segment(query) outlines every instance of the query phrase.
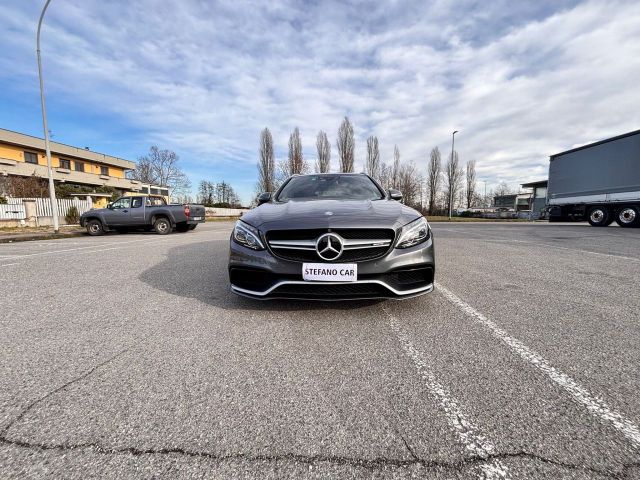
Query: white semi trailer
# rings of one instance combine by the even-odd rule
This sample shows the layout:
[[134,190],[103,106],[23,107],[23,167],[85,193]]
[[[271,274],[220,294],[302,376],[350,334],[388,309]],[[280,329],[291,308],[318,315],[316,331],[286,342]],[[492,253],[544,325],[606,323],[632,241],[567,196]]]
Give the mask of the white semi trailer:
[[629,133],[552,155],[550,159],[547,200],[548,204],[550,221],[586,220],[593,226],[608,226],[614,221],[622,227],[640,227],[640,130]]

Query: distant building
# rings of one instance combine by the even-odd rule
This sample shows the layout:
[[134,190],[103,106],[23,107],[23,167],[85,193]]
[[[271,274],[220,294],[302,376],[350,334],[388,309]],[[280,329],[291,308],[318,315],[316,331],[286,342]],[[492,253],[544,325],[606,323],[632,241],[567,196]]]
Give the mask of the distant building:
[[531,219],[537,219],[546,217],[546,215],[543,211],[547,203],[547,192],[548,180],[542,180],[540,181],[521,184],[522,189],[532,189],[530,196],[530,201]]
[[530,208],[530,194],[526,193],[527,194],[511,194],[494,196],[493,207],[495,211],[508,211],[515,212],[528,211]]
[[[115,194],[149,193],[169,196],[168,188],[154,185],[145,185],[138,181],[127,178],[127,172],[135,170],[135,162],[92,151],[88,149],[75,147],[55,142],[50,143],[54,181],[59,184],[63,183],[77,187],[78,191],[74,196],[91,197],[97,206],[105,205],[112,193],[104,193],[112,189]],[[37,177],[43,179],[48,179],[47,161],[43,139],[0,128],[0,176],[9,177],[9,182],[16,177]],[[102,187],[112,187],[107,189]]]

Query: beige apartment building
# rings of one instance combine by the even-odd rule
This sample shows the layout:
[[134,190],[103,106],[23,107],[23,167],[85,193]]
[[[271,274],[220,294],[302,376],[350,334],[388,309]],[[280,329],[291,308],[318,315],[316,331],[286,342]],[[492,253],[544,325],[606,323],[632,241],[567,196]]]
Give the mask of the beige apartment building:
[[[145,185],[138,181],[126,178],[127,172],[135,169],[135,162],[92,151],[87,148],[75,147],[55,142],[50,142],[53,173],[55,183],[65,183],[82,187],[90,187],[81,190],[95,190],[101,187],[111,187],[121,194],[129,194],[133,193],[169,195],[168,188],[155,185]],[[10,177],[28,177],[32,176],[47,179],[48,173],[44,139],[4,129],[0,129],[0,176]],[[106,204],[108,195],[98,193],[94,195],[86,192],[82,194],[92,196],[97,207]]]

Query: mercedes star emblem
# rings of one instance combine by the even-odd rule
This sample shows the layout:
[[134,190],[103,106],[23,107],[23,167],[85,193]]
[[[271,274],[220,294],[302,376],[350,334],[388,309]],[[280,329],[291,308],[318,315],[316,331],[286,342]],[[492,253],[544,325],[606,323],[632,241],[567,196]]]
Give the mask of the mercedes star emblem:
[[335,260],[340,257],[343,251],[343,242],[342,238],[335,234],[331,233],[326,233],[318,238],[316,244],[316,249],[318,256],[324,260],[331,261]]

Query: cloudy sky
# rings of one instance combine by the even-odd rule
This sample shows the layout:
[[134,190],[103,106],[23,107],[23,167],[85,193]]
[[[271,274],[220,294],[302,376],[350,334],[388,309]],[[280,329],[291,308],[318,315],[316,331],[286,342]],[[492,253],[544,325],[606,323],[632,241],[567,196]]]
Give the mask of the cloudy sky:
[[[336,165],[335,135],[342,117],[349,116],[355,126],[357,167],[362,168],[368,135],[379,136],[383,160],[390,160],[396,143],[404,161],[413,161],[424,172],[430,148],[437,146],[445,153],[450,149],[451,133],[456,128],[456,147],[463,162],[476,159],[479,179],[491,186],[503,180],[511,184],[546,178],[548,155],[582,144],[640,128],[640,60],[640,1],[443,1],[419,2],[403,1],[341,2],[321,1],[217,2],[206,0],[106,0],[95,2],[76,0],[52,0],[43,29],[43,55],[51,130],[58,141],[134,160],[153,144],[176,151],[195,186],[200,179],[229,181],[247,202],[254,189],[259,131],[267,125],[273,132],[279,158],[285,158],[289,131],[299,126],[306,159],[315,160],[315,136],[320,129],[328,132]],[[41,136],[35,48],[35,27],[44,0],[3,0],[0,9],[0,127]]]

